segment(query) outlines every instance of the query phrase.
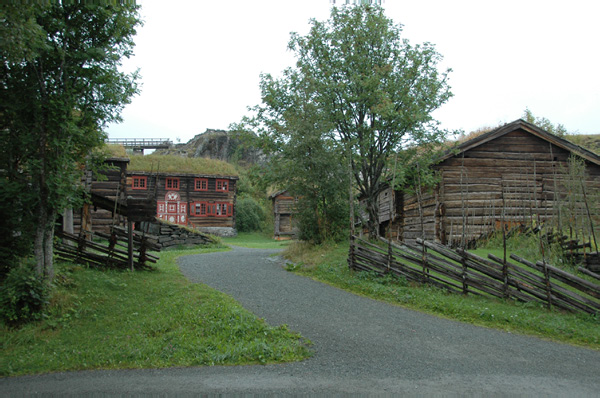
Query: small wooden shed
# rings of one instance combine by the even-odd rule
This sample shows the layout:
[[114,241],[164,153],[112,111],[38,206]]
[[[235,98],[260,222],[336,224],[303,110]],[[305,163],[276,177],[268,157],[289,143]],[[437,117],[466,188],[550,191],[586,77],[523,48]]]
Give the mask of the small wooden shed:
[[294,216],[297,212],[298,197],[290,194],[287,190],[282,190],[277,192],[276,192],[269,196],[273,203],[274,221],[274,237],[278,239],[286,237],[293,237],[297,235],[298,231],[297,225]]
[[[590,197],[600,191],[600,157],[593,153],[562,138],[549,133],[523,120],[517,120],[461,144],[441,157],[434,167],[439,173],[439,182],[433,190],[423,191],[420,202],[416,195],[386,189],[380,195],[380,233],[387,236],[390,229],[393,239],[408,241],[421,237],[453,246],[462,245],[505,225],[530,224],[553,219],[563,206],[576,206],[580,209],[585,209],[581,195],[575,195],[574,190],[586,190]],[[574,156],[583,160],[584,170],[578,177],[569,174],[569,157]],[[600,211],[596,202],[592,212],[597,215]],[[393,225],[388,230],[390,219]]]

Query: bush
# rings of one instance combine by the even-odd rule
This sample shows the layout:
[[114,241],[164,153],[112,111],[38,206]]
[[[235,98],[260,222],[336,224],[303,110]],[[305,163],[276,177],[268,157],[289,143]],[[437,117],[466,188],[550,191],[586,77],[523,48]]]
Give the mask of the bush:
[[241,199],[237,202],[236,221],[237,230],[240,232],[246,232],[259,231],[263,222],[265,219],[265,212],[257,201],[249,196]]
[[10,270],[0,289],[0,316],[7,324],[16,325],[41,318],[41,312],[48,301],[49,290],[47,285],[44,280],[37,277],[31,260],[27,260]]

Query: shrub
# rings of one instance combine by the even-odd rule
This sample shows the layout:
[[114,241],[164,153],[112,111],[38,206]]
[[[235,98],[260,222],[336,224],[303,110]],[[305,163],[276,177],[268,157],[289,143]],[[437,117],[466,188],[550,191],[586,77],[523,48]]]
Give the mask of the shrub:
[[44,307],[48,302],[49,289],[45,281],[36,275],[32,260],[24,260],[19,265],[12,268],[3,282],[0,288],[0,317],[8,324],[15,325],[38,319],[40,318]]
[[265,212],[257,201],[250,197],[241,198],[237,203],[236,218],[237,230],[240,232],[246,232],[259,231],[265,218]]

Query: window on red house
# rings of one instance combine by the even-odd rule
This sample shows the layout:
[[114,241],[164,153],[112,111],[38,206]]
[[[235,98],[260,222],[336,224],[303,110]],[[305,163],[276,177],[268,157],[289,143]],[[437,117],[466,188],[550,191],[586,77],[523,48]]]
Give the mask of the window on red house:
[[233,212],[233,205],[229,203],[222,203],[194,202],[194,203],[191,209],[193,215],[199,217],[223,217],[232,216]]
[[207,212],[207,204],[204,202],[195,202],[194,205],[194,215],[199,216],[206,216]]
[[212,204],[207,204],[207,215],[210,216],[215,216],[216,214],[216,205],[211,203]]
[[146,190],[147,188],[147,177],[145,176],[133,176],[132,179],[132,189],[137,190]]
[[207,191],[208,189],[208,179],[204,178],[196,178],[195,181],[195,191]]
[[179,178],[166,178],[166,189],[171,190],[179,190]]
[[228,191],[229,189],[229,181],[227,180],[218,180],[220,179],[216,180],[216,190],[219,191]]

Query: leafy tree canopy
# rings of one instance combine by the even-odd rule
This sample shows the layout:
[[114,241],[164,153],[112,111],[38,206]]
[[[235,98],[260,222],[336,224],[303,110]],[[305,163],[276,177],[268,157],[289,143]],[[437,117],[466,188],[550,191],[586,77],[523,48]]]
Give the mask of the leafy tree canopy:
[[268,74],[261,77],[263,105],[259,110],[264,135],[268,135],[275,146],[291,143],[290,131],[301,122],[305,132],[318,133],[321,139],[336,143],[338,155],[343,154],[350,160],[336,159],[337,164],[351,164],[352,175],[360,195],[366,200],[369,217],[368,227],[373,236],[377,233],[378,196],[391,173],[396,173],[388,163],[393,154],[398,154],[398,166],[406,168],[415,152],[406,148],[442,140],[445,134],[430,114],[451,97],[447,80],[448,71],[440,73],[437,67],[441,57],[431,44],[413,45],[401,37],[401,27],[386,17],[381,7],[368,5],[360,5],[355,7],[333,8],[330,19],[324,22],[312,20],[310,34],[303,36],[293,33],[288,47],[296,54],[296,67],[287,69],[282,78],[277,79]]
[[92,148],[102,145],[105,135],[101,129],[109,122],[119,121],[122,108],[137,91],[137,73],[127,74],[120,72],[121,58],[132,56],[133,38],[140,23],[138,8],[132,2],[123,4],[112,2],[47,2],[31,5],[9,2],[0,5],[0,51],[2,74],[0,114],[0,144],[4,150],[0,158],[2,174],[2,193],[10,192],[10,201],[0,203],[1,211],[10,226],[12,236],[25,241],[31,235],[21,233],[29,228],[35,231],[33,241],[38,273],[52,277],[52,244],[54,223],[57,215],[76,198],[83,165]]

